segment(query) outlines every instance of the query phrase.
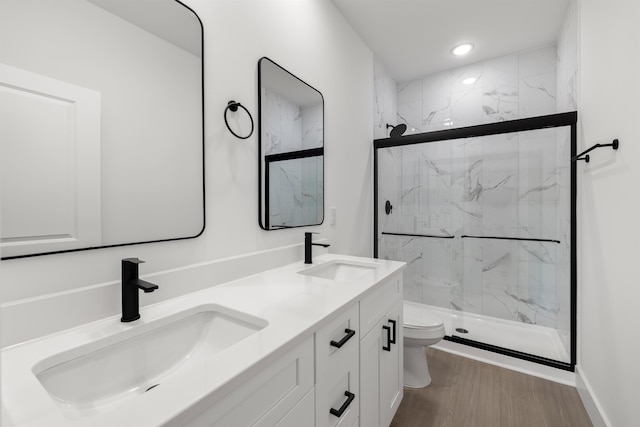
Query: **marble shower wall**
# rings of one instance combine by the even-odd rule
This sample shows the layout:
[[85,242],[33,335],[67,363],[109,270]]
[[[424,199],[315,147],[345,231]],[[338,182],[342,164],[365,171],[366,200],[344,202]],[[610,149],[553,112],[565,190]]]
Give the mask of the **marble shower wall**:
[[373,105],[374,139],[386,138],[389,134],[389,130],[386,128],[386,124],[397,125],[397,86],[395,80],[393,80],[384,67],[378,60],[374,58],[374,78],[373,97],[374,101]]
[[[323,156],[310,158],[273,162],[270,166],[270,201],[269,209],[271,225],[281,225],[294,226],[306,224],[319,224],[322,220],[324,208],[322,203],[323,197]],[[322,147],[323,141],[322,104],[302,107],[279,94],[263,88],[261,96],[263,105],[262,132],[263,149],[265,155]]]
[[272,225],[296,226],[321,223],[323,216],[323,156],[312,157],[271,163],[270,171],[270,187],[274,191],[270,191],[269,222]]
[[[557,43],[557,112],[577,111],[578,83],[578,6],[576,0],[571,0],[566,12]],[[570,354],[570,336],[571,314],[570,309],[571,305],[570,294],[558,291],[557,295],[559,308],[558,317],[558,332],[568,354]],[[570,283],[570,265],[571,261],[569,247],[560,252],[557,261],[558,267],[558,283]],[[571,234],[565,223],[561,220],[558,224],[558,229],[561,236],[560,240],[568,245]],[[558,183],[570,183],[570,170],[564,167],[560,171],[561,177]],[[561,199],[559,209],[565,211],[570,209],[570,199]],[[568,152],[570,142],[567,137],[558,139],[558,144],[565,145]],[[566,164],[561,162],[569,161],[565,159],[559,159],[559,164]]]
[[567,9],[557,43],[557,81],[556,85],[557,89],[557,111],[560,112],[577,110],[578,51],[577,47],[578,29],[578,13],[576,0],[571,0]]
[[[429,75],[423,78],[397,85],[397,108],[398,122],[407,124],[409,133],[417,133],[549,114],[556,113],[556,45],[506,56]],[[472,83],[467,79],[475,79]]]
[[[378,241],[380,257],[406,261],[408,266],[405,272],[405,298],[412,301],[510,320],[568,330],[562,301],[569,298],[569,264],[562,261],[569,259],[570,194],[569,175],[569,127],[526,132],[404,146],[379,150],[379,228],[381,232],[417,234],[441,237],[416,237],[381,234]],[[561,243],[471,238],[461,236],[490,236],[557,240]],[[382,209],[387,199],[394,206],[389,216]]]

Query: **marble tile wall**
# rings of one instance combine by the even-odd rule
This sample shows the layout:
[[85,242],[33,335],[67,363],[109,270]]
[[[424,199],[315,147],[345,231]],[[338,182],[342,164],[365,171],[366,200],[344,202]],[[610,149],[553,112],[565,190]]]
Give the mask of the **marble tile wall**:
[[311,224],[318,224],[322,222],[323,208],[323,168],[323,157],[311,157],[309,158],[272,162],[270,169],[270,187],[274,191],[270,191],[270,202],[269,209],[271,225],[297,226]]
[[374,59],[374,81],[373,94],[374,100],[373,107],[374,139],[384,138],[388,136],[388,131],[385,124],[397,125],[397,89],[396,82],[393,80],[384,67],[375,57]]
[[[291,160],[272,163],[270,167],[270,224],[292,226],[321,223],[323,214],[323,157]],[[323,147],[322,104],[301,107],[281,95],[263,88],[261,96],[263,107],[262,133],[263,149],[265,155]]]
[[[388,148],[379,151],[379,231],[456,237],[452,239],[387,235],[379,235],[379,257],[409,262],[405,276],[405,298],[412,301],[510,320],[568,330],[564,301],[569,299],[569,244],[570,232],[569,127]],[[461,235],[492,236],[558,240],[562,243],[465,238]],[[382,207],[387,199],[394,207],[388,216]]]
[[556,85],[557,89],[557,111],[560,112],[577,110],[578,52],[577,45],[578,29],[578,13],[576,0],[571,0],[567,9],[557,43],[557,81]]
[[510,55],[433,74],[423,78],[397,85],[397,108],[398,122],[406,123],[410,133],[417,133],[549,114],[556,113],[556,46],[554,45],[517,54]]
[[[577,111],[578,83],[578,7],[577,0],[571,0],[567,9],[557,43],[557,104],[556,108],[558,112],[571,111]],[[568,247],[558,253],[557,266],[557,283],[568,283],[570,279],[570,255],[569,248],[570,230],[564,221],[559,221],[557,230],[563,245]],[[571,305],[570,296],[565,292],[557,292],[558,306],[558,331],[566,350],[570,355],[570,309]],[[559,170],[560,177],[558,182],[565,186],[570,180],[570,168],[563,168]],[[570,209],[570,199],[559,199],[559,209],[564,210]],[[570,143],[567,135],[561,135],[557,143],[568,147]],[[570,160],[567,158],[560,158],[557,163],[564,165]],[[568,152],[569,148],[561,149],[560,153],[564,154]]]

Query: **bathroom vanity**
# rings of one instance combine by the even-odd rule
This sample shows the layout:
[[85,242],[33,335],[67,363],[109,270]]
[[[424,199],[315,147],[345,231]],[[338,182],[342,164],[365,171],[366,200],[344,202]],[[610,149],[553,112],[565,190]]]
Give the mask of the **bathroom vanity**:
[[115,316],[7,348],[2,351],[3,418],[17,426],[102,426],[125,425],[148,426],[388,426],[402,398],[402,262],[333,255],[322,255],[315,258],[312,267],[299,262],[140,309],[141,320],[124,324]]

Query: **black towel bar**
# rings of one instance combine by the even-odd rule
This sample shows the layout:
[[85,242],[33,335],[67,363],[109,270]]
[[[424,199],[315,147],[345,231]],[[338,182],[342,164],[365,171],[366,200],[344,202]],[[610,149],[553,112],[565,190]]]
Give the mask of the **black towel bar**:
[[618,139],[614,139],[611,144],[596,144],[583,152],[572,158],[572,161],[584,160],[587,164],[590,160],[590,156],[587,153],[597,148],[604,147],[612,147],[613,150],[617,150],[619,147],[619,141]]

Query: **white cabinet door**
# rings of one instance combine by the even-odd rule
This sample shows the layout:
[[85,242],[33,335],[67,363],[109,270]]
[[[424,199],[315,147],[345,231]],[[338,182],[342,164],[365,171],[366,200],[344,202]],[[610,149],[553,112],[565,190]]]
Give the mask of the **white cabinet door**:
[[361,426],[372,427],[388,427],[392,420],[398,408],[403,396],[403,350],[402,319],[402,300],[396,300],[392,308],[384,316],[360,342],[360,379],[361,399],[360,414]]
[[276,427],[291,427],[314,426],[315,420],[314,413],[315,415],[315,390],[313,389],[307,393],[303,399],[298,402],[295,407],[288,412],[276,425]]
[[340,370],[324,378],[316,384],[316,427],[343,427],[352,426],[354,421],[358,419],[358,409],[360,404],[359,387],[359,370],[357,356],[349,361],[347,366],[343,366]]
[[361,392],[360,411],[360,418],[361,426],[372,427],[379,427],[379,403],[380,363],[381,349],[383,341],[382,319],[373,328],[360,343],[360,388]]
[[380,378],[379,382],[380,386],[379,394],[380,416],[380,426],[389,426],[398,408],[403,396],[403,366],[402,301],[398,301],[385,317],[382,322],[384,334],[382,339],[384,344],[381,348],[380,357]]
[[0,129],[0,179],[3,187],[0,196],[1,240],[2,256],[10,256],[94,246],[102,244],[100,154],[101,150],[100,117],[100,92],[64,82],[0,63],[0,116],[4,120]]
[[[314,349],[313,337],[309,337],[302,343],[262,370],[249,380],[216,401],[209,407],[194,415],[186,412],[166,425],[185,427],[237,427],[241,426],[272,427],[287,415],[291,418],[283,420],[283,425],[294,419],[312,420],[314,415],[313,406],[307,403],[313,402]],[[296,407],[303,397],[308,397],[300,407]],[[294,408],[293,416],[289,413]]]

